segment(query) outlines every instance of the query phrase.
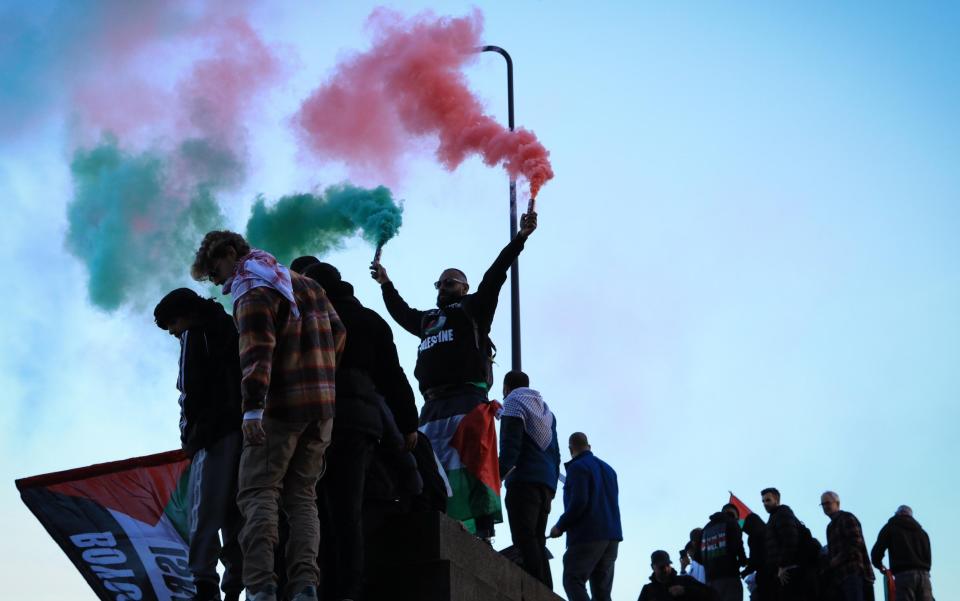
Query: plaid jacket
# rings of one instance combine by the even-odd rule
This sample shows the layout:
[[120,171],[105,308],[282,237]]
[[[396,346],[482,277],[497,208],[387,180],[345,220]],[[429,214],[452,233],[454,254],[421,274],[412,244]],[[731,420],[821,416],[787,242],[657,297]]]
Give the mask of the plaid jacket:
[[291,316],[291,303],[274,289],[266,286],[251,289],[234,303],[234,316],[239,334],[242,377],[241,383],[243,412],[264,408],[264,416],[287,421],[309,421],[334,417],[335,408],[335,374],[338,357],[345,345],[346,335],[345,329],[321,286],[306,278],[291,273],[293,291],[300,314],[299,319]]
[[827,535],[828,551],[832,575],[838,581],[848,576],[859,574],[868,580],[873,580],[873,572],[864,542],[861,525],[857,518],[851,513],[844,511],[838,511],[832,518],[827,527]]

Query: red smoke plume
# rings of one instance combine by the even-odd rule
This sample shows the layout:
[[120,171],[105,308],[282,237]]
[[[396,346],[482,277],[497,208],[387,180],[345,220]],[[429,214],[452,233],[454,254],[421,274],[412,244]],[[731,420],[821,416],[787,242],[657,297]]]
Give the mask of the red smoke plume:
[[332,78],[312,93],[295,117],[310,148],[324,158],[342,160],[350,164],[391,172],[395,161],[415,136],[436,135],[438,139],[437,157],[446,168],[453,170],[470,154],[479,154],[488,166],[502,164],[512,177],[523,177],[529,182],[531,197],[535,197],[542,185],[553,177],[547,151],[532,132],[521,128],[512,133],[484,113],[480,103],[467,87],[462,67],[477,56],[483,20],[479,12],[460,19],[441,19],[427,13],[405,21],[395,13],[378,8],[370,17],[369,24],[374,34],[374,45],[370,51],[345,59],[337,68]]

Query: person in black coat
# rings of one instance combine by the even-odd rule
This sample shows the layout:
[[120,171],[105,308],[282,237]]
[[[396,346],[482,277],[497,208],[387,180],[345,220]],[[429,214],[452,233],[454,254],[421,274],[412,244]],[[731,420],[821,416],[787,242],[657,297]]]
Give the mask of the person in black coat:
[[649,583],[643,586],[637,601],[717,601],[716,593],[710,588],[691,577],[677,574],[673,569],[669,554],[661,549],[651,553],[651,567],[653,571]]
[[887,570],[883,563],[884,552],[889,554],[890,569],[895,579],[898,600],[903,590],[904,597],[918,601],[931,601],[933,597],[929,574],[932,562],[930,540],[928,535],[922,527],[913,517],[913,511],[909,506],[901,505],[879,532],[876,542],[871,551],[871,562],[882,572],[886,574]]
[[[196,588],[195,601],[220,599],[219,587],[224,589],[226,601],[238,599],[242,588],[242,554],[238,540],[242,519],[236,503],[238,467],[242,448],[239,338],[234,322],[217,301],[203,298],[190,289],[180,288],[170,292],[154,307],[155,324],[179,339],[181,349],[177,387],[180,392],[180,424],[182,449],[192,460],[190,475],[190,535],[188,563]],[[224,564],[222,581],[216,570],[218,559]]]
[[739,573],[740,567],[747,564],[742,542],[742,533],[738,524],[739,512],[735,505],[729,503],[723,506],[722,511],[712,514],[707,525],[703,528],[701,554],[703,560],[707,584],[716,591],[720,601],[743,601],[743,588]]
[[[381,440],[389,440],[391,432],[398,430],[402,438],[390,444],[392,453],[403,449],[408,455],[417,443],[418,416],[412,389],[401,367],[390,327],[376,312],[363,306],[355,296],[352,285],[342,280],[339,270],[327,263],[317,262],[306,268],[303,275],[318,282],[324,289],[346,330],[346,345],[339,359],[336,378],[336,412],[331,445],[327,452],[328,474],[324,485],[335,530],[337,598],[359,599],[363,590],[364,546],[363,507],[367,474]],[[408,463],[416,467],[410,456]]]
[[749,555],[746,566],[741,573],[741,577],[746,577],[754,573],[754,586],[751,596],[752,601],[765,601],[773,599],[774,580],[766,566],[766,525],[758,514],[751,513],[744,518],[743,532],[747,534],[747,543],[749,551]]

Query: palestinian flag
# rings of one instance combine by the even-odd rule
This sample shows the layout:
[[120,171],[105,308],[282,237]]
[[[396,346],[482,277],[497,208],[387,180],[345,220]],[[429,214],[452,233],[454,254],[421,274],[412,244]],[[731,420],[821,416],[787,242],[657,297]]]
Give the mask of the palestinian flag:
[[447,515],[464,523],[472,533],[476,532],[474,518],[493,514],[495,523],[502,522],[499,466],[497,456],[497,443],[495,427],[495,418],[502,405],[495,401],[476,403],[473,397],[454,397],[428,403],[424,407],[420,429],[430,440],[443,468],[452,492],[447,505]]
[[16,485],[24,502],[74,564],[100,599],[104,601],[188,601],[194,592],[192,576],[187,566],[188,546],[187,491],[190,463],[181,450],[163,453],[16,480]]
[[729,495],[729,503],[737,507],[740,517],[739,524],[742,529],[745,518],[753,512],[737,497],[730,491],[728,491]]

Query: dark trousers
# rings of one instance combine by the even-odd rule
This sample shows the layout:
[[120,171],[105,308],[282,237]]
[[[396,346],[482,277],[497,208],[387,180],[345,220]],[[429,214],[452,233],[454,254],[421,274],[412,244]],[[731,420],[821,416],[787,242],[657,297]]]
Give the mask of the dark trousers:
[[858,573],[844,577],[840,580],[838,588],[839,594],[839,598],[843,601],[864,601],[864,579],[862,575]]
[[[238,472],[242,443],[242,434],[237,430],[225,436],[209,446],[196,452],[192,460],[189,483],[190,512],[188,517],[190,533],[189,566],[196,584],[216,591],[219,582],[224,591],[238,591],[243,588],[242,575],[242,554],[238,538],[243,523],[236,501]],[[218,559],[224,564],[224,572],[222,582],[216,571]],[[224,540],[221,546],[221,531]]]
[[908,570],[894,574],[896,590],[896,601],[933,601],[932,589],[929,572],[921,570]]
[[357,599],[361,597],[363,586],[364,558],[364,534],[362,518],[366,474],[371,462],[376,442],[371,436],[348,430],[339,431],[335,429],[331,446],[327,451],[328,470],[325,487],[334,527],[334,554],[336,566],[336,584],[337,598]]
[[[564,571],[563,576],[563,585],[569,601],[610,601],[614,572],[614,566],[617,556],[619,541],[593,541],[568,546],[563,558]],[[591,594],[587,595],[586,586],[589,581]]]
[[547,522],[554,491],[542,484],[523,482],[509,484],[506,491],[505,502],[513,543],[519,551],[522,558],[524,570],[552,589],[552,577],[546,553],[545,544]]
[[716,592],[716,597],[718,601],[743,601],[743,587],[742,582],[739,576],[733,576],[724,578],[716,578],[708,581],[707,585]]

